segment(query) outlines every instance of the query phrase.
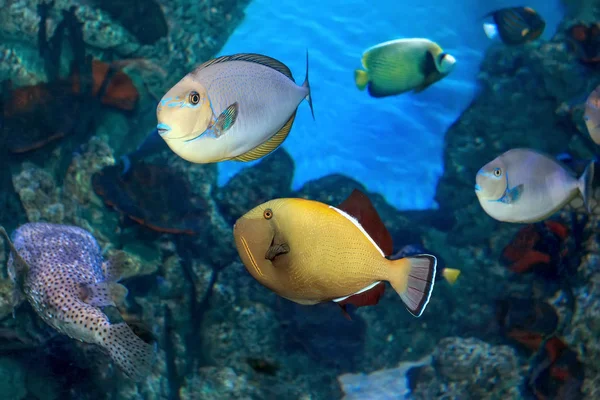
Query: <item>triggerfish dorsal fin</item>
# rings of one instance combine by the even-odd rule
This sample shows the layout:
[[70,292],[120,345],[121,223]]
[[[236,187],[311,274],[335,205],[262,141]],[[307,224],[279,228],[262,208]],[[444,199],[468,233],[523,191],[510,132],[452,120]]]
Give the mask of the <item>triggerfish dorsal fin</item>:
[[368,290],[363,290],[357,293],[344,298],[341,300],[337,299],[333,301],[342,307],[345,316],[348,317],[346,310],[346,305],[350,304],[356,307],[370,306],[378,304],[379,301],[385,290],[385,286],[384,282],[378,282],[373,286],[367,289]]
[[337,207],[357,220],[358,222],[387,257],[393,253],[393,242],[390,234],[367,195],[355,188],[351,195]]
[[294,82],[295,82],[291,70],[285,65],[279,61],[273,58],[259,54],[251,53],[242,53],[234,55],[223,56],[207,61],[197,67],[194,71],[194,73],[199,71],[211,65],[231,61],[243,61],[252,62],[266,66],[275,70],[283,74]]
[[283,127],[274,135],[264,143],[245,153],[232,159],[233,160],[245,162],[253,161],[263,157],[269,154],[279,147],[290,133],[296,114],[296,110]]

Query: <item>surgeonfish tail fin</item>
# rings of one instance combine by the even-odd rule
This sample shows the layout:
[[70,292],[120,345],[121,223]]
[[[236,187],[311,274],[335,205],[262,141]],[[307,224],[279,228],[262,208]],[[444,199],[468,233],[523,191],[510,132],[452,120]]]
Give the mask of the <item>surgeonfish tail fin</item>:
[[399,295],[410,313],[416,317],[420,317],[428,304],[434,286],[436,273],[437,261],[435,256],[427,254],[421,254],[392,261],[392,270],[390,274],[390,283]]
[[446,281],[451,285],[453,285],[456,281],[461,272],[460,270],[451,268],[444,268],[442,274]]
[[128,377],[137,382],[142,380],[149,376],[152,368],[153,356],[153,346],[145,342],[133,332],[129,326],[124,322],[120,323],[108,325],[108,332],[101,337],[101,345],[107,349],[112,359]]
[[302,86],[308,89],[308,95],[307,93],[306,99],[308,102],[310,107],[313,120],[315,120],[313,105],[312,101],[312,97],[309,80],[309,64],[308,51],[307,49],[306,56],[306,71],[305,80]]
[[484,22],[483,27],[485,33],[488,38],[493,39],[498,36],[498,29],[496,25],[491,23],[485,23]]
[[581,177],[579,179],[578,185],[586,207],[588,213],[591,213],[590,197],[593,193],[593,185],[595,165],[595,161],[591,161]]
[[355,83],[357,87],[361,91],[365,89],[369,81],[369,77],[367,72],[363,70],[359,70],[357,69],[354,74],[355,82]]

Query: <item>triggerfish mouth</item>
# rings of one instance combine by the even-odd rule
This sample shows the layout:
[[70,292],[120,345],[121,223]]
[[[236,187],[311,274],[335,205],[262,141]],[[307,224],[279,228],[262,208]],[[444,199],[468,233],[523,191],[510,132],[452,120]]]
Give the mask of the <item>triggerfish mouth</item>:
[[299,304],[308,305],[332,301],[340,305],[346,316],[346,305],[351,304],[358,307],[377,304],[385,289],[385,281],[389,282],[401,298],[409,312],[418,318],[423,313],[429,301],[435,283],[437,259],[434,255],[420,254],[393,260],[387,258],[392,254],[393,246],[391,236],[367,196],[356,189],[343,203],[336,207],[315,201],[298,198],[274,199],[254,208],[237,220],[234,226],[234,238],[239,255],[249,273],[261,284],[281,296]]
[[270,153],[280,146],[287,137],[292,127],[299,104],[306,98],[312,111],[308,74],[308,54],[305,80],[302,85],[297,85],[289,68],[278,60],[259,54],[235,54],[210,60],[202,64],[186,75],[165,94],[157,106],[158,133],[173,151],[185,160],[195,163],[213,163],[227,160],[250,161],[258,159]]

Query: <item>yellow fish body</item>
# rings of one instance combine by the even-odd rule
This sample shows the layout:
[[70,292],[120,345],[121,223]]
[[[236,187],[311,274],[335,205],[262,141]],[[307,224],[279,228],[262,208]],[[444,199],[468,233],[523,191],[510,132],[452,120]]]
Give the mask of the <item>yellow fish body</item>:
[[410,91],[420,92],[449,74],[452,70],[456,61],[452,55],[444,52],[438,44],[427,39],[414,38],[394,40],[382,43],[367,49],[362,56],[362,64],[365,70],[355,70],[355,82],[360,91],[367,87],[370,95],[377,98],[401,94]]
[[234,226],[234,236],[239,255],[250,274],[263,285],[283,297],[300,304],[310,305],[330,301],[338,302],[343,308],[347,304],[362,306],[376,304],[383,293],[384,281],[389,282],[398,293],[411,313],[419,317],[428,303],[434,284],[437,260],[433,255],[419,255],[392,261],[386,258],[393,251],[391,237],[367,196],[356,190],[352,195],[337,208],[311,200],[291,198],[272,200],[254,208],[237,220]]

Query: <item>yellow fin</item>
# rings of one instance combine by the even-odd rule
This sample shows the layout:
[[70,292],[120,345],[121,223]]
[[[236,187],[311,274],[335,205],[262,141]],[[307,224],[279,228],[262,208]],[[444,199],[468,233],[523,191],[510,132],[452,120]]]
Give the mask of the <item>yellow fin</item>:
[[274,135],[268,140],[264,143],[245,153],[239,156],[232,158],[234,160],[245,162],[253,161],[263,157],[272,152],[286,139],[291,129],[296,115],[296,110],[292,115],[283,127]]
[[448,268],[444,268],[442,274],[446,281],[451,284],[451,285],[455,283],[457,279],[461,272],[460,270],[456,269]]
[[369,81],[369,77],[367,72],[363,70],[355,70],[354,79],[355,77],[355,83],[358,89],[362,91],[363,90],[364,90],[367,85]]

